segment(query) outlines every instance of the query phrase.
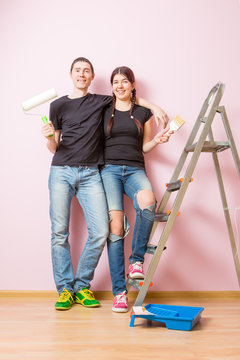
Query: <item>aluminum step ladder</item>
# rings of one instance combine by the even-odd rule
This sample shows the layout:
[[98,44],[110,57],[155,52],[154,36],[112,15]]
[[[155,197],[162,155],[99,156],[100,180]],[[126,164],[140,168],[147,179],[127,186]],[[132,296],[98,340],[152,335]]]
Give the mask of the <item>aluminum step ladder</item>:
[[[227,225],[235,266],[239,285],[240,287],[240,264],[229,210],[226,197],[224,186],[217,153],[230,148],[239,177],[240,179],[240,163],[238,154],[224,106],[219,105],[226,85],[219,82],[212,88],[204,102],[201,110],[181,155],[177,165],[170,181],[167,185],[165,192],[156,213],[153,227],[147,247],[147,252],[153,255],[147,271],[144,280],[139,280],[127,278],[127,291],[132,286],[139,290],[134,306],[141,306],[143,303],[148,290],[169,236],[187,189],[192,179],[192,176],[201,152],[211,152],[217,176],[220,192],[225,218]],[[213,135],[211,126],[216,113],[220,113],[224,126],[228,141],[223,142],[215,141]],[[157,245],[152,245],[151,240],[159,222],[166,222]],[[164,212],[166,206],[171,195],[174,191],[178,191],[176,196],[170,213]],[[178,179],[180,173],[189,154],[191,152],[191,157],[183,178]],[[199,133],[198,141],[194,140]]]

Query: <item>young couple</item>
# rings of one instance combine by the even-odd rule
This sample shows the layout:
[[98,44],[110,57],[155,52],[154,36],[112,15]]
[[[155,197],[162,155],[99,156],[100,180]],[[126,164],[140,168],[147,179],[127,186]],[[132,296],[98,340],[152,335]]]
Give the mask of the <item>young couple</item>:
[[[152,188],[145,172],[143,152],[148,152],[158,145],[168,141],[172,133],[165,129],[169,118],[162,109],[136,96],[134,73],[126,66],[116,68],[111,75],[113,96],[98,95],[88,93],[88,89],[95,76],[93,66],[88,59],[80,57],[74,60],[71,66],[70,73],[74,88],[71,95],[64,96],[52,102],[50,106],[50,123],[43,126],[42,133],[47,139],[47,147],[54,154],[50,170],[49,182],[50,202],[50,215],[52,227],[51,243],[53,272],[59,298],[54,307],[58,310],[69,310],[74,303],[89,307],[98,307],[100,304],[89,289],[98,262],[107,240],[109,262],[114,298],[112,311],[123,312],[128,310],[125,276],[124,249],[124,239],[128,232],[129,226],[124,214],[123,201],[124,193],[132,199],[136,214],[132,243],[132,253],[129,259],[129,276],[136,278],[144,278],[143,265],[147,244],[154,220],[156,201]],[[69,233],[70,205],[75,194],[83,210],[88,230],[88,238],[80,258],[75,275],[73,270],[68,239]],[[152,111],[155,117],[163,123],[164,130],[160,131],[152,138]]]

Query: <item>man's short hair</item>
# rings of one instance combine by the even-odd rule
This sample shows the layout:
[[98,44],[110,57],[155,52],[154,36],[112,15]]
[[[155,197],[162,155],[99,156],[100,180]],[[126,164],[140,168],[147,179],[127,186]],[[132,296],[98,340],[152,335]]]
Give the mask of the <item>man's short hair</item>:
[[90,65],[92,73],[94,74],[94,69],[92,64],[87,58],[81,57],[79,57],[75,59],[72,64],[70,69],[70,73],[71,73],[76,62],[86,62]]

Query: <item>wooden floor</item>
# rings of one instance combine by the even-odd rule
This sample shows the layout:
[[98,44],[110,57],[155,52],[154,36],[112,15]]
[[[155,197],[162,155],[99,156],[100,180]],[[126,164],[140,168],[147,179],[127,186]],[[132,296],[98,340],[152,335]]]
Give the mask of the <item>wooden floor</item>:
[[[200,359],[213,360],[240,360],[240,296],[198,296],[180,296],[176,293],[170,297],[148,298],[146,303],[171,304],[191,306],[200,306],[204,307],[201,320],[191,331],[168,330],[162,323],[154,322],[150,325],[144,319],[136,319],[134,328],[129,328],[130,313],[118,314],[111,311],[112,299],[101,299],[101,308],[89,309],[77,304],[69,311],[62,312],[54,310],[54,304],[56,300],[56,294],[51,293],[43,295],[27,294],[20,297],[6,293],[0,293],[0,359],[4,360],[67,359],[106,360],[110,359],[117,360],[139,359],[146,360],[150,359],[169,360],[196,360]],[[133,304],[132,296],[129,304]]]

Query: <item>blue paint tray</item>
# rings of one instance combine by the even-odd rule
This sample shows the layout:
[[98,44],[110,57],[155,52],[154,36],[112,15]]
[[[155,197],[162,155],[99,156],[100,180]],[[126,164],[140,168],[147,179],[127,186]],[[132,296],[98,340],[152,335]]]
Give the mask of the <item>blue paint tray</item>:
[[169,305],[153,304],[149,304],[145,306],[133,306],[133,312],[131,316],[130,327],[134,327],[135,318],[137,317],[160,322],[164,323],[168,329],[183,330],[187,331],[191,330],[194,326],[201,318],[201,314],[204,309],[203,307],[193,307],[183,306]]

